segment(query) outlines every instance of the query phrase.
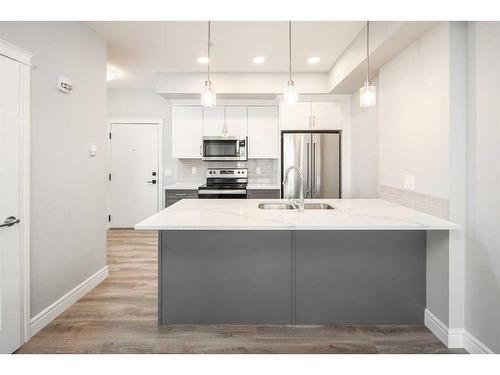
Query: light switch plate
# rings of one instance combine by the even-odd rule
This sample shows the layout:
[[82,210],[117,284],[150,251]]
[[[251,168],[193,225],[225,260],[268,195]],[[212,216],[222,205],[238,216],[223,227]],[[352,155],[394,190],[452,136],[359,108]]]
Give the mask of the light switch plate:
[[192,167],[191,170],[191,172],[192,174],[196,174],[197,172],[197,168],[196,167]]
[[256,167],[256,174],[259,175],[261,174],[261,168],[260,167]]
[[165,169],[164,174],[165,177],[171,177],[172,175],[172,169]]
[[414,190],[415,188],[415,179],[414,175],[411,175],[407,174],[405,175],[404,176],[404,187],[405,189]]

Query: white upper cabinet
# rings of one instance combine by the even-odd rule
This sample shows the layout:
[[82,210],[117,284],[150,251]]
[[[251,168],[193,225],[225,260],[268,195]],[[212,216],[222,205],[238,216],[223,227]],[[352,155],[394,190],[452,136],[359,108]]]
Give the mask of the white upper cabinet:
[[202,134],[203,116],[202,107],[198,106],[173,106],[172,137],[172,158],[201,158],[202,144]]
[[299,102],[294,105],[280,104],[280,121],[282,130],[300,130],[308,128],[311,120],[311,102]]
[[277,107],[272,106],[264,107],[248,107],[248,157],[255,159],[275,159],[279,158],[279,131],[278,112]]
[[336,102],[300,102],[294,105],[290,105],[280,104],[280,126],[282,130],[335,130],[342,129],[342,108],[340,103]]
[[216,106],[212,107],[207,107],[203,108],[203,136],[224,136],[226,130],[225,107],[223,106]]
[[214,107],[207,107],[203,109],[204,114],[203,117],[203,136],[247,136],[247,106],[216,106]]
[[241,136],[247,136],[247,106],[226,106],[226,114],[225,118],[226,130],[226,136],[240,137]]
[[320,129],[333,130],[342,129],[341,106],[338,102],[312,102],[312,125],[313,129]]

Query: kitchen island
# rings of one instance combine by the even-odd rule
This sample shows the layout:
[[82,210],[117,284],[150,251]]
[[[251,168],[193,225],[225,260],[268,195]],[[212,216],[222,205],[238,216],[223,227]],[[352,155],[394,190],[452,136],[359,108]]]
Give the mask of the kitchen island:
[[321,210],[313,209],[302,212],[286,209],[259,209],[259,203],[286,202],[273,200],[217,200],[182,200],[136,225],[136,229],[159,230],[159,324],[423,324],[428,293],[426,289],[429,276],[427,270],[428,232],[435,231],[446,234],[459,227],[448,221],[379,199],[307,200],[311,202],[330,204],[334,209]]

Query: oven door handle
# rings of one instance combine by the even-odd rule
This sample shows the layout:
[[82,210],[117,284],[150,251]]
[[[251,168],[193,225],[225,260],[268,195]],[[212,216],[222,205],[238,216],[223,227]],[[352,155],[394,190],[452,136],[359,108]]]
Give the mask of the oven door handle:
[[214,189],[208,189],[204,190],[198,190],[198,194],[221,194],[221,195],[225,194],[229,195],[230,194],[245,194],[248,192],[245,190],[240,190],[242,189],[237,190],[237,189],[232,190],[230,189],[222,189],[218,190]]

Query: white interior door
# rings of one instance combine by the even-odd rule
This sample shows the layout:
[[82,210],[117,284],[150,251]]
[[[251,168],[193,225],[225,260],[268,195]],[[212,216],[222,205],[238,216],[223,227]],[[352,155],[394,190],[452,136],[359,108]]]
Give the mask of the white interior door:
[[20,226],[17,222],[21,212],[20,187],[21,189],[20,142],[21,123],[20,119],[21,107],[20,96],[21,92],[20,79],[20,64],[0,56],[0,353],[11,353],[21,346],[22,342],[21,334],[22,314],[21,281],[21,245]]
[[113,123],[111,127],[111,154],[110,169],[111,173],[110,190],[110,228],[132,228],[139,222],[158,211],[159,188],[159,124]]

